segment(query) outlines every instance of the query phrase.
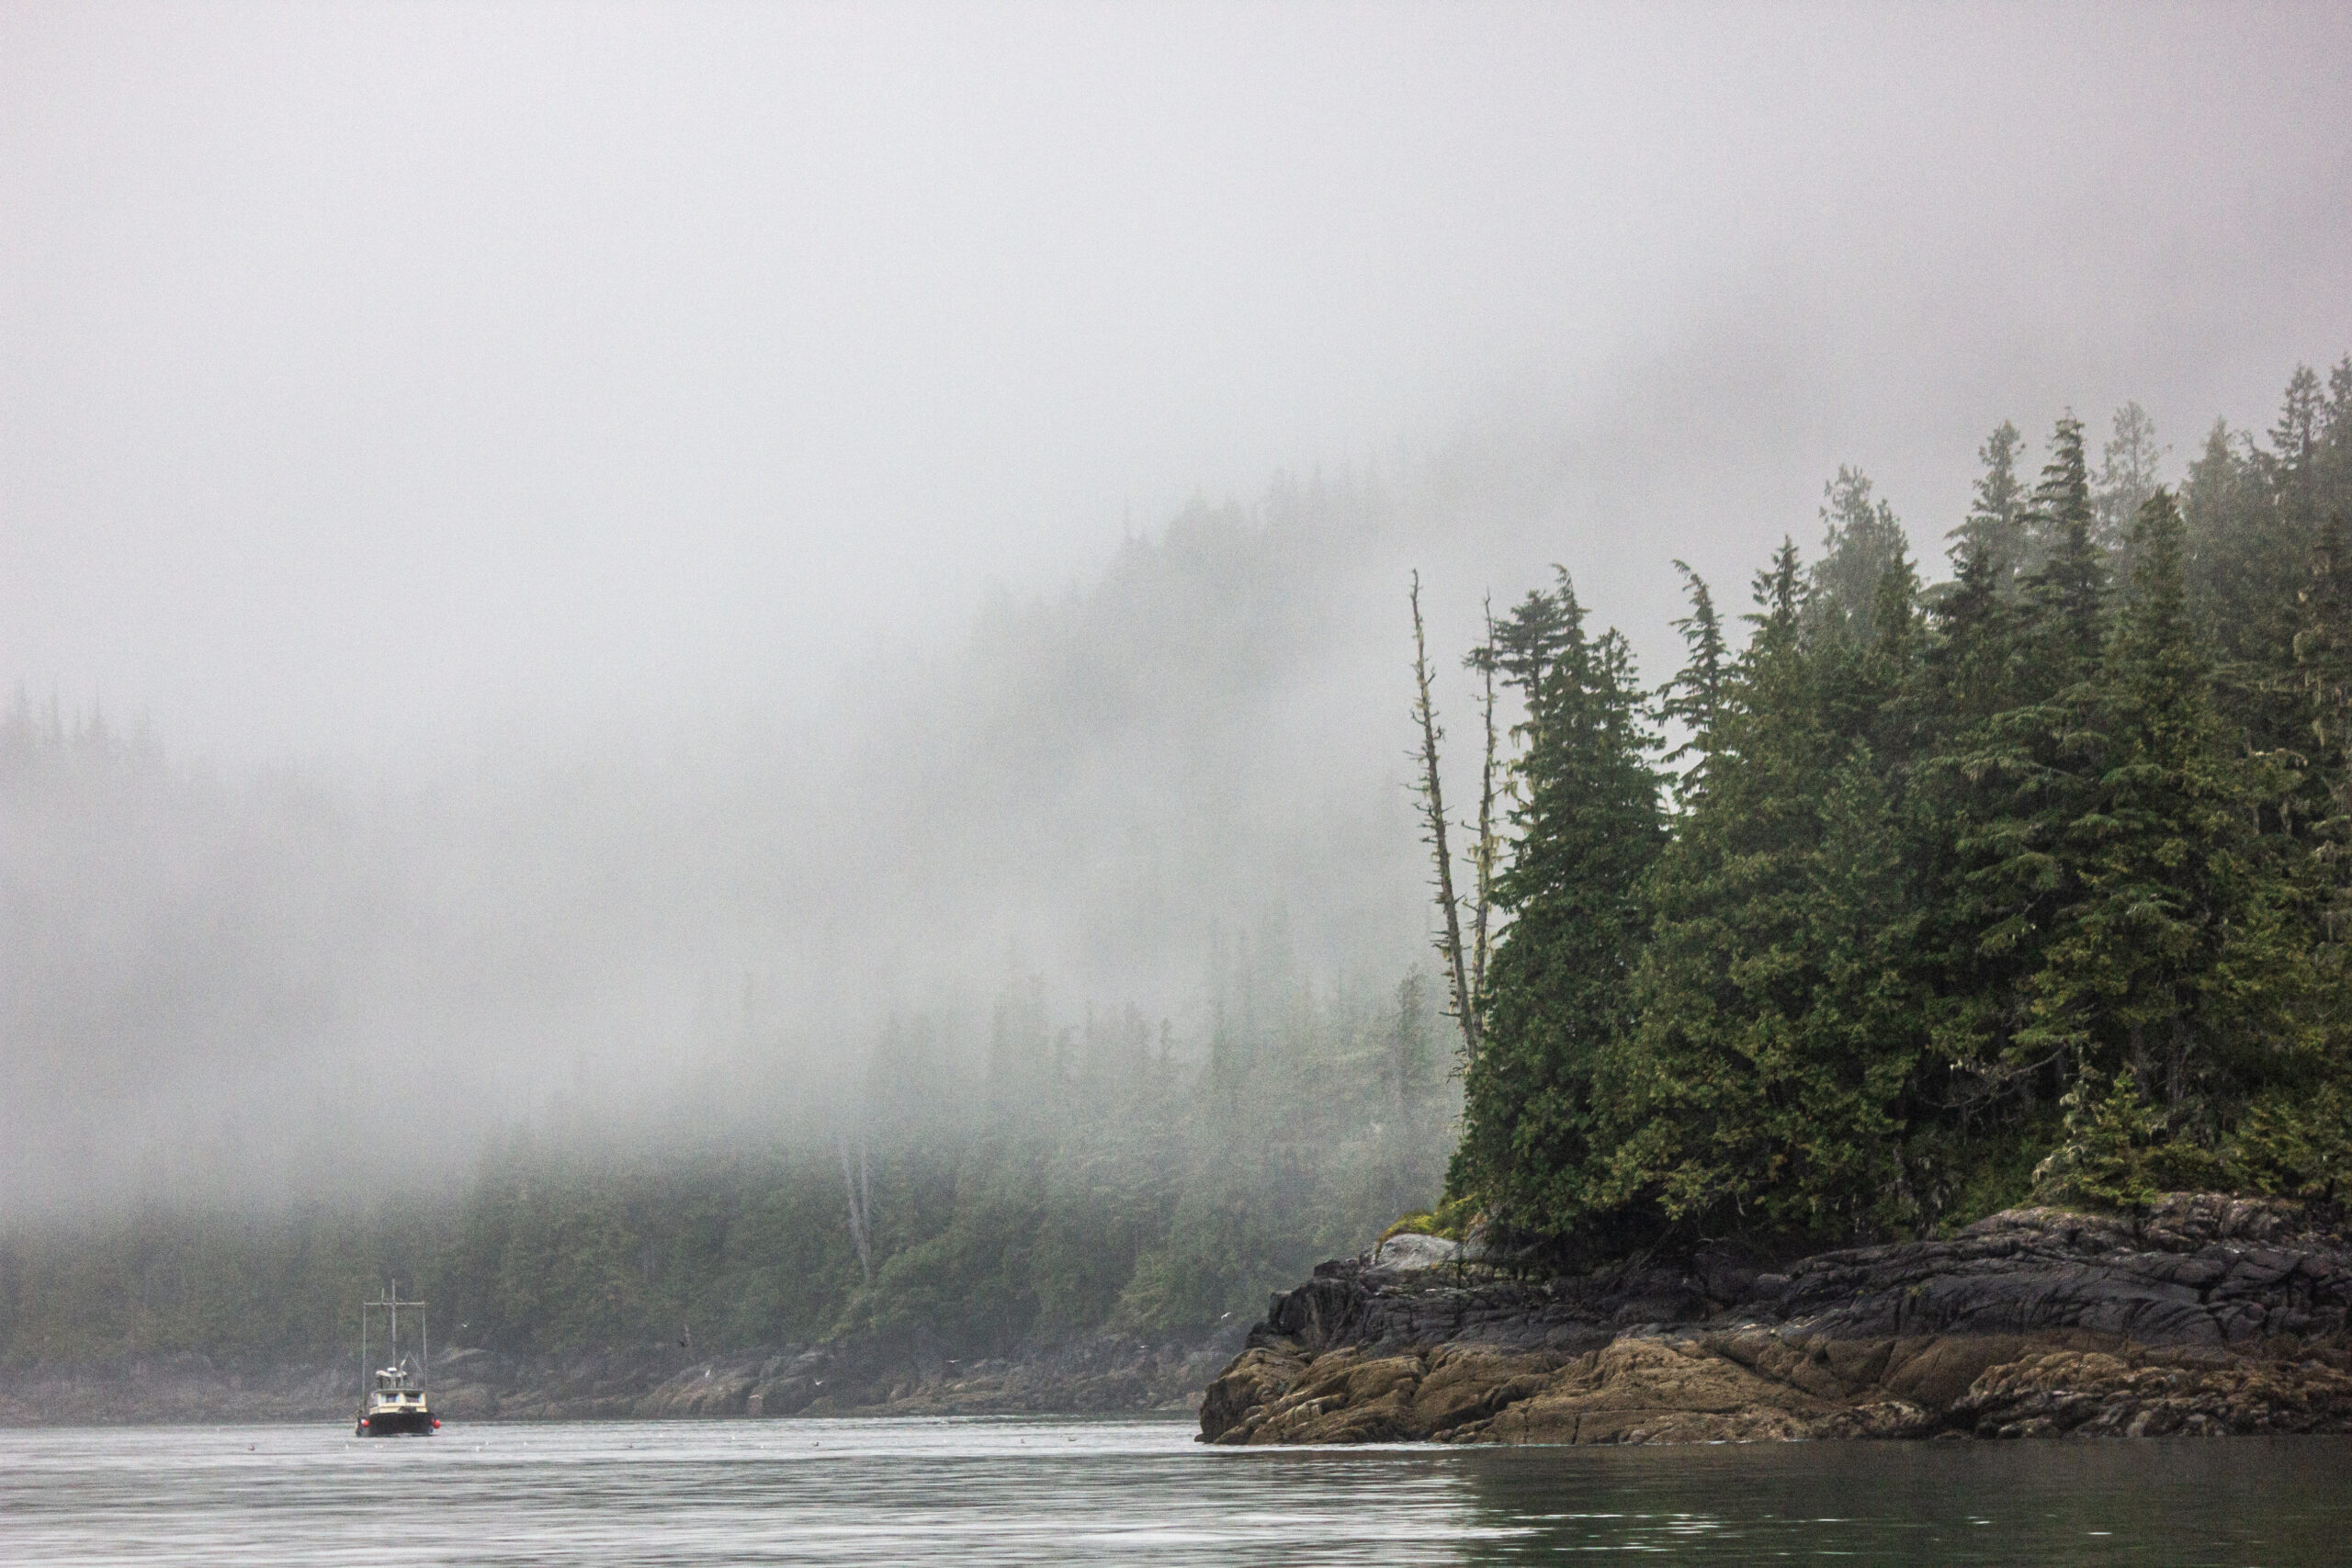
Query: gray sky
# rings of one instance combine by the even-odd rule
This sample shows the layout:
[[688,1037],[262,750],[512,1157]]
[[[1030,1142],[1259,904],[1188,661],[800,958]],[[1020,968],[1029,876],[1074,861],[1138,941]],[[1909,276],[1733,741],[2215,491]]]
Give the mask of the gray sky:
[[1551,476],[1534,525],[1464,550],[1458,595],[1566,558],[1612,619],[1663,622],[1678,553],[1735,587],[1784,528],[1810,540],[1820,484],[1841,460],[1867,466],[1925,544],[1955,519],[1984,431],[2006,414],[2039,436],[2065,402],[2095,420],[2137,396],[2181,458],[2216,412],[2263,423],[2291,364],[2352,345],[2352,18],[2344,7],[969,6],[44,5],[0,6],[0,678],[152,719],[175,750],[237,762],[334,753],[398,765],[511,730],[754,702],[875,641],[959,633],[989,581],[1048,591],[1097,570],[1126,531],[1158,527],[1194,492],[1254,498],[1275,469],[1411,461],[1465,443]]
[[172,766],[28,768],[0,808],[0,1215],[162,1190],[288,1195],[379,1178],[346,1152],[368,1104],[421,1092],[452,1145],[563,1104],[641,1126],[817,1127],[889,1013],[933,1010],[968,1054],[1006,977],[1048,976],[1057,1019],[1136,1003],[1196,1049],[1217,1006],[1204,979],[1249,931],[1306,978],[1385,991],[1426,953],[1421,863],[1405,788],[1406,573],[1420,568],[1456,738],[1471,733],[1458,670],[1485,590],[1512,599],[1557,560],[1661,677],[1686,557],[1730,606],[1783,531],[1812,544],[1822,485],[1842,462],[1868,468],[1932,562],[1965,503],[1978,443],[2005,416],[2038,441],[2068,404],[2094,426],[2136,397],[2180,465],[2216,413],[2263,426],[2291,367],[2352,348],[2352,16],[2340,8],[856,7],[0,5],[0,685],[153,724]]

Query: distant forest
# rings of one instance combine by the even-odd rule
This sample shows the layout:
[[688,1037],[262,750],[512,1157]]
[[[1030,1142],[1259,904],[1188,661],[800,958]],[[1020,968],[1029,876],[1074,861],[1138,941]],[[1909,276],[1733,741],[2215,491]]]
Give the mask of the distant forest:
[[1587,1256],[1700,1235],[1765,1235],[1826,1239],[1931,1234],[2030,1197],[2129,1208],[2165,1190],[2221,1188],[2340,1202],[2352,1179],[2352,397],[2351,357],[2326,378],[2299,368],[2266,440],[2216,424],[2177,491],[2161,485],[2153,428],[2135,404],[2119,413],[2096,463],[2077,419],[2058,420],[2037,476],[2011,423],[1985,441],[1973,509],[1950,538],[1951,580],[1924,588],[1899,520],[1860,472],[1832,481],[1814,559],[1786,542],[1755,579],[1744,640],[1688,569],[1687,663],[1658,689],[1642,687],[1619,634],[1592,631],[1566,572],[1496,617],[1469,667],[1519,706],[1475,822],[1428,815],[1453,937],[1444,944],[1466,1066],[1464,1134],[1441,1217]]
[[[2037,455],[2009,423],[1993,432],[1946,581],[1925,584],[1901,523],[1860,472],[1839,471],[1811,559],[1784,544],[1735,614],[1688,571],[1684,668],[1645,685],[1619,634],[1594,630],[1565,571],[1498,615],[1466,662],[1498,737],[1481,791],[1479,715],[1450,702],[1452,803],[1434,817],[1455,938],[1430,976],[1363,932],[1412,925],[1410,884],[1374,851],[1406,843],[1406,791],[1318,772],[1315,724],[1408,737],[1393,696],[1297,678],[1296,650],[1377,634],[1317,571],[1363,557],[1345,507],[1306,495],[1262,528],[1205,513],[1126,550],[1095,591],[983,615],[976,660],[888,730],[890,745],[680,787],[650,767],[490,801],[480,825],[445,833],[467,800],[382,811],[288,778],[250,792],[165,769],[143,741],[21,705],[0,718],[8,899],[0,902],[9,1190],[50,1196],[75,1156],[106,1190],[0,1224],[0,1366],[73,1364],[198,1351],[234,1365],[346,1357],[361,1294],[393,1275],[433,1301],[435,1342],[544,1352],[684,1338],[711,1350],[864,1333],[924,1338],[946,1357],[1016,1354],[1101,1332],[1194,1343],[1246,1321],[1317,1259],[1359,1250],[1408,1212],[1585,1260],[1704,1235],[1842,1239],[1935,1233],[2031,1196],[2128,1207],[2165,1188],[2218,1186],[2341,1202],[2352,1166],[2352,359],[2325,378],[2300,370],[2264,436],[2216,425],[2175,490],[2136,406],[2097,438],[2063,418]],[[965,959],[945,1007],[859,1023],[819,992],[805,1019],[753,1020],[748,965],[778,901],[842,914],[892,964],[847,974],[854,998],[950,950]],[[1017,963],[971,981],[994,908],[1031,906],[1107,956],[1075,996],[1131,964],[1155,1006],[1072,1009]],[[506,1115],[470,1059],[550,1067],[610,1014],[655,1042],[594,1087],[636,1116]],[[1195,982],[1169,984],[1197,908],[1265,907],[1279,886],[1326,888],[1331,906],[1223,933]],[[716,976],[746,975],[745,1021],[729,1055],[664,1032],[662,1006]],[[295,1147],[274,1204],[203,1178],[273,1144],[274,1121],[348,1144],[349,1170]],[[781,826],[811,814],[898,833],[889,862],[841,831],[809,862]],[[409,1183],[371,1135],[405,1139],[441,1182]],[[108,1163],[124,1148],[156,1170],[132,1184]]]
[[[1205,1060],[1172,1057],[1167,1033],[1130,1010],[1054,1031],[1042,980],[1010,985],[994,1008],[984,1072],[966,1075],[920,1019],[892,1021],[868,1055],[862,1091],[832,1146],[650,1155],[514,1134],[482,1156],[460,1195],[299,1204],[276,1213],[179,1206],[26,1230],[0,1240],[0,1366],[91,1363],[195,1352],[231,1366],[339,1359],[352,1349],[364,1282],[395,1277],[432,1303],[435,1342],[536,1353],[668,1340],[713,1350],[868,1333],[961,1356],[1014,1355],[1103,1331],[1191,1346],[1262,1309],[1264,1289],[1370,1235],[1438,1191],[1460,1101],[1427,982],[1412,975],[1392,990],[1313,987],[1293,967],[1279,923],[1228,946],[1210,980],[1215,1013]],[[422,1119],[420,1158],[443,1159]]]

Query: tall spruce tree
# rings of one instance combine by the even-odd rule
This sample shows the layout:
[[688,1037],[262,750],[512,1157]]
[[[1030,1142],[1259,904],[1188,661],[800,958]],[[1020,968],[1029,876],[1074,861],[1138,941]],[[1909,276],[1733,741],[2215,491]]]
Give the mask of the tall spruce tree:
[[2029,983],[2031,1019],[2018,1035],[2025,1047],[2062,1051],[2078,1075],[2131,1071],[2148,1098],[2177,1110],[2263,1042],[2258,984],[2275,954],[2256,949],[2275,937],[2275,921],[2256,896],[2243,777],[2229,757],[2211,698],[2209,664],[2192,619],[2185,587],[2183,527],[2172,496],[2161,490],[2143,508],[2134,534],[2135,589],[2110,644],[2098,689],[2096,727],[2080,737],[2081,807],[2047,846],[2065,895],[2050,914],[2052,936],[2040,970]]
[[2131,581],[2130,548],[2139,510],[2160,485],[2164,448],[2158,444],[2154,421],[2136,400],[2129,401],[2113,415],[2109,437],[2102,446],[2101,464],[2092,495],[2096,540],[2111,559],[2116,579]]
[[2105,562],[2096,546],[2079,423],[2062,418],[2030,512],[2037,561],[2021,581],[2013,610],[1995,605],[1985,583],[1962,578],[1940,628],[1940,646],[1924,674],[1955,705],[1926,763],[1914,834],[1927,842],[1920,867],[1936,900],[1924,918],[1922,960],[1931,968],[1936,999],[1930,1009],[1938,1058],[1961,1076],[1953,1089],[1963,1101],[2061,1092],[2072,1082],[2072,1068],[2048,1043],[2029,1035],[2028,979],[2041,968],[2054,911],[2075,897],[2075,868],[2059,849],[2068,828],[2091,807],[2091,753],[2098,746],[2096,689],[2106,625]]
[[2069,413],[2055,423],[2051,456],[2035,488],[2027,514],[2029,566],[2022,583],[2029,604],[2027,657],[2037,664],[2051,690],[2061,690],[2083,678],[2097,662],[2105,631],[2102,617],[2108,577],[2103,553],[2098,549],[2081,423]]
[[2304,722],[2298,837],[2310,850],[2302,869],[2314,953],[2328,975],[2352,978],[2352,531],[2339,513],[2323,528],[2313,550],[2308,581],[2299,595],[2299,626],[2294,644],[2296,689]]
[[1954,581],[1935,601],[1905,685],[1902,705],[1914,717],[1914,766],[1904,805],[1909,857],[1918,880],[1922,907],[1913,964],[1921,993],[1936,1098],[1963,1118],[1986,1107],[2007,1086],[1998,1064],[2021,1006],[2015,992],[2024,971],[2007,945],[1986,938],[2010,917],[2017,895],[1985,872],[1997,862],[1996,849],[2016,804],[2015,784],[1996,761],[2004,755],[1997,720],[2015,704],[2020,670],[2014,657],[2018,621],[2002,567],[1990,550],[1979,547],[1962,558]]
[[1687,810],[1702,796],[1730,671],[1730,656],[1720,617],[1706,584],[1688,564],[1679,559],[1673,563],[1684,582],[1690,606],[1690,614],[1672,624],[1686,644],[1686,663],[1658,692],[1658,716],[1664,723],[1680,730],[1684,739],[1665,759],[1668,767],[1681,770],[1672,777],[1677,801]]
[[1868,743],[1826,721],[1842,705],[1824,683],[1850,670],[1842,635],[1805,636],[1804,574],[1787,543],[1758,582],[1754,633],[1725,694],[1709,791],[1683,820],[1649,881],[1656,924],[1637,977],[1638,1032],[1608,1083],[1623,1132],[1611,1158],[1607,1200],[1631,1221],[1691,1230],[1729,1224],[1847,1235],[1862,1230],[1897,1185],[1894,1113],[1917,1046],[1903,993],[1908,917],[1895,820]]
[[1493,955],[1483,1050],[1465,1073],[1464,1135],[1448,1179],[1456,1197],[1475,1197],[1503,1232],[1561,1240],[1592,1228],[1604,1129],[1595,1085],[1631,1022],[1631,975],[1646,926],[1637,890],[1665,840],[1661,778],[1626,642],[1614,631],[1587,639],[1572,584],[1562,572],[1554,590],[1532,594],[1495,629],[1496,662],[1520,688],[1526,707],[1517,763],[1512,863],[1495,884],[1498,906],[1511,917]]
[[1951,557],[1956,562],[1971,556],[1982,557],[1996,584],[2005,592],[2022,567],[2025,551],[2026,490],[2016,468],[2024,439],[2013,423],[2005,420],[1989,436],[1977,454],[1984,470],[1974,485],[1973,503],[1964,522],[1951,531]]
[[1839,636],[1858,644],[1867,644],[1874,634],[1874,615],[1881,580],[1905,553],[1903,531],[1888,502],[1874,498],[1872,482],[1860,470],[1842,466],[1825,490],[1822,554],[1811,570],[1804,613],[1809,631]]

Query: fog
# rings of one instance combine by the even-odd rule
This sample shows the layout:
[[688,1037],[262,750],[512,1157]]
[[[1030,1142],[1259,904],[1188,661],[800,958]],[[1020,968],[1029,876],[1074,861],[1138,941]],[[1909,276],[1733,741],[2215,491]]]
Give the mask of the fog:
[[2214,417],[2262,425],[2291,366],[2352,347],[2352,28],[2342,7],[1485,7],[66,6],[0,10],[0,683],[19,690],[0,796],[0,1206],[12,1215],[190,1191],[256,1200],[416,1178],[368,1131],[414,1113],[453,1159],[517,1120],[591,1124],[640,1142],[820,1136],[885,1021],[922,1011],[970,1050],[1008,979],[1044,976],[1059,1018],[1134,1003],[1196,1048],[1220,943],[1280,941],[1311,984],[1389,983],[1425,951],[1419,852],[1406,789],[1406,575],[1422,571],[1442,650],[1469,643],[1484,593],[1512,598],[1556,560],[1662,678],[1683,558],[1729,603],[1784,532],[1811,543],[1823,483],[1844,463],[1866,468],[1931,562],[1963,510],[1984,433],[2144,404],[2178,469]]

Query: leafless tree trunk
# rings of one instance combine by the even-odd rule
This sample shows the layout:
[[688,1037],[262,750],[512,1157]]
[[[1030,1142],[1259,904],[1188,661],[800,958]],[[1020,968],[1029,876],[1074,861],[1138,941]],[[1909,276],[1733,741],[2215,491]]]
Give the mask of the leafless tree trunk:
[[1437,947],[1448,972],[1453,1013],[1463,1032],[1464,1067],[1476,1063],[1480,1043],[1479,1018],[1462,933],[1459,902],[1455,894],[1447,819],[1442,798],[1439,745],[1442,733],[1434,716],[1431,670],[1427,657],[1424,626],[1419,604],[1419,576],[1413,573],[1409,594],[1416,649],[1415,675],[1418,691],[1413,714],[1421,732],[1419,792],[1424,814],[1424,838],[1431,851],[1435,873],[1434,885],[1442,921]]
[[847,1134],[837,1134],[837,1145],[848,1196],[850,1229],[865,1281],[871,1284],[871,1212],[865,1138],[861,1131],[854,1164]]
[[1474,850],[1473,934],[1469,970],[1469,993],[1474,1001],[1483,998],[1490,952],[1490,917],[1492,884],[1498,857],[1498,840],[1494,818],[1498,753],[1498,733],[1495,719],[1495,647],[1490,597],[1485,606],[1486,640],[1468,661],[1481,675],[1484,746],[1476,840]]

